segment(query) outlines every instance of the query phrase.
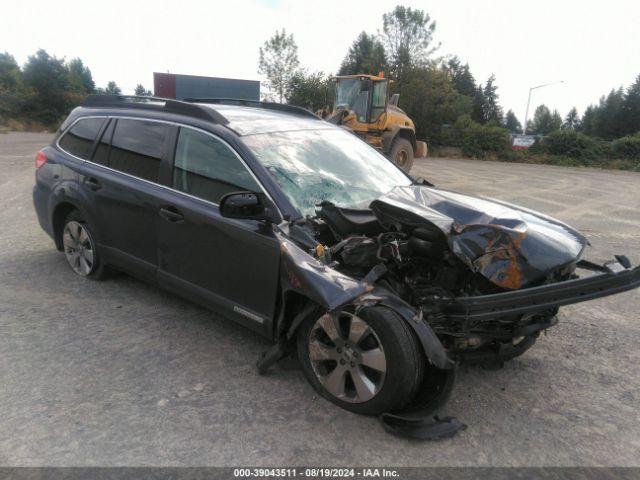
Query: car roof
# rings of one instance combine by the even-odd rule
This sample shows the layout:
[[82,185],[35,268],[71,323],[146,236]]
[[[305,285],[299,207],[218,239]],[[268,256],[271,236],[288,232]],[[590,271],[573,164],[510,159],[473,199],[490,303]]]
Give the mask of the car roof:
[[228,122],[225,126],[231,129],[239,135],[243,136],[275,132],[298,130],[309,130],[330,129],[335,128],[330,124],[321,120],[298,114],[252,106],[219,104],[196,103],[196,104],[206,108],[212,109],[226,118]]
[[283,104],[237,99],[221,99],[211,98],[179,100],[165,98],[99,94],[88,96],[83,105],[75,109],[63,123],[61,130],[77,117],[97,113],[110,115],[135,112],[135,115],[162,120],[171,120],[177,117],[184,119],[189,118],[189,123],[208,124],[213,123],[227,127],[238,135],[243,136],[285,131],[334,129],[338,127],[323,121],[311,112],[300,107]]

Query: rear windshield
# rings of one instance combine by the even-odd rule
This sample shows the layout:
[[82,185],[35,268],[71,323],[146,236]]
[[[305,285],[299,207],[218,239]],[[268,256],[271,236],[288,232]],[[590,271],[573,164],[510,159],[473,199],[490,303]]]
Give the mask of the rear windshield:
[[316,206],[323,201],[329,201],[340,207],[355,208],[367,208],[371,201],[388,192],[397,185],[410,185],[412,180],[376,150],[352,134],[341,129],[324,129],[319,130],[289,131],[245,136],[243,139],[267,169],[289,199],[304,215],[315,215]]

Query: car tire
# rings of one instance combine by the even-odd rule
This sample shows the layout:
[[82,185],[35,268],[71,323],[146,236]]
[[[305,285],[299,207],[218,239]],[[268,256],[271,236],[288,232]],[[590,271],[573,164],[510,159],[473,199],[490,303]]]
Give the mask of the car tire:
[[414,163],[414,152],[411,143],[406,139],[398,136],[393,142],[389,157],[393,163],[407,173],[409,173]]
[[88,220],[78,211],[74,210],[65,218],[62,230],[62,240],[63,250],[68,264],[73,271],[80,276],[94,280],[99,280],[104,279],[107,275],[107,271],[100,255],[96,240],[95,231]]
[[334,314],[318,311],[306,318],[298,330],[297,341],[297,353],[305,375],[313,387],[325,398],[345,409],[359,414],[376,415],[401,409],[412,400],[420,386],[425,368],[425,357],[417,338],[403,319],[395,312],[385,307],[375,306],[361,309],[357,314],[347,311]]

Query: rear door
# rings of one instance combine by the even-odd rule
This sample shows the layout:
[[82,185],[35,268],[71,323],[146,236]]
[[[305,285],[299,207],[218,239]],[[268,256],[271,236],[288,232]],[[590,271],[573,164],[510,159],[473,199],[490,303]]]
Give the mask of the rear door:
[[180,127],[175,148],[175,158],[170,180],[171,192],[159,209],[158,236],[159,265],[158,278],[162,286],[214,308],[222,309],[224,313],[250,328],[269,335],[278,291],[279,245],[271,229],[256,221],[223,218],[219,213],[218,204],[224,194],[236,191],[263,191],[258,182],[239,156],[228,144],[215,135],[189,127]]
[[157,265],[156,219],[161,197],[166,190],[158,183],[161,161],[169,157],[174,127],[169,124],[156,121],[127,118],[111,118],[90,161],[86,162],[81,172],[80,181],[94,209],[101,247],[107,261],[135,275],[155,282]]

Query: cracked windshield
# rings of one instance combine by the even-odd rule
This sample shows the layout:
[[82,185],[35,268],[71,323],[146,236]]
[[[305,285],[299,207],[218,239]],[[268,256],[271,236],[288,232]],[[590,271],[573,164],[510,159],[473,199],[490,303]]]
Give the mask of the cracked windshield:
[[324,129],[309,131],[294,131],[252,135],[244,137],[245,142],[259,158],[293,204],[305,215],[315,215],[316,206],[325,200],[341,207],[354,208],[367,208],[370,202],[398,185],[410,185],[411,180],[379,153],[350,133],[335,129]]

